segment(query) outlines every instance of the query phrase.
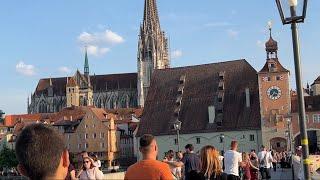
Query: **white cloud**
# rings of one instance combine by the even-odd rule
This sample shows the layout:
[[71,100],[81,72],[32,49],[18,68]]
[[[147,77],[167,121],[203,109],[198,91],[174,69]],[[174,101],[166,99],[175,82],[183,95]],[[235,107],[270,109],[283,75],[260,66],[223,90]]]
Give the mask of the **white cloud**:
[[78,39],[79,41],[86,44],[91,43],[95,41],[95,39],[94,35],[91,34],[87,32],[83,32],[79,35]]
[[99,45],[88,45],[87,47],[87,51],[89,55],[100,56],[105,54],[110,51],[110,48],[102,47],[97,46]]
[[124,42],[124,38],[114,32],[113,32],[110,30],[106,30],[104,34],[105,34],[105,38],[106,42],[110,43],[115,44],[123,43]]
[[28,76],[32,76],[36,74],[35,72],[35,68],[34,65],[30,65],[26,64],[22,61],[20,61],[16,66],[16,68],[15,66],[17,72],[23,75]]
[[172,52],[172,56],[171,56],[173,59],[181,57],[183,54],[181,50],[175,50]]
[[227,31],[228,35],[232,38],[234,38],[238,37],[239,33],[240,32],[232,29],[228,29]]
[[63,67],[59,67],[58,71],[61,73],[65,74],[69,74],[71,71],[68,67],[62,66]]
[[125,41],[123,37],[112,31],[108,29],[107,30],[100,32],[88,33],[90,32],[83,32],[78,36],[78,40],[82,43],[87,44],[91,44],[95,45],[100,44],[105,44],[110,45],[123,43]]
[[232,24],[228,22],[211,22],[207,23],[203,26],[208,27],[220,27],[231,26]]

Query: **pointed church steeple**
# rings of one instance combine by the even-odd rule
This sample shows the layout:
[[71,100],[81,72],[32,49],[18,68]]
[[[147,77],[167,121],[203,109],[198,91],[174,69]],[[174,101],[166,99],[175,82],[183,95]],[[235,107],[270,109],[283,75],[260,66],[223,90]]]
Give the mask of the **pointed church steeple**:
[[84,73],[87,77],[89,74],[89,65],[87,53],[87,47],[85,47],[85,58],[84,69]]
[[152,74],[154,69],[162,69],[169,68],[170,64],[168,49],[168,40],[166,36],[164,31],[161,30],[157,7],[156,0],[145,0],[144,9],[143,21],[140,28],[140,32],[138,46],[138,55],[137,59],[138,63],[138,102],[139,106],[143,107],[144,103],[150,83]]

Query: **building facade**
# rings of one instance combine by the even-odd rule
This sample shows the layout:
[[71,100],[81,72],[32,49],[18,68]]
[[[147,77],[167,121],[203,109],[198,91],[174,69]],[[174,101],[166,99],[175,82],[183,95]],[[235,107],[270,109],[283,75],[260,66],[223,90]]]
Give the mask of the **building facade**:
[[[138,129],[137,137],[150,133],[156,136],[157,141],[159,145],[159,160],[168,149],[177,150],[177,145],[176,132],[174,129],[174,125],[177,120],[181,121],[180,138],[180,151],[187,143],[192,143],[197,151],[205,145],[209,144],[213,145],[221,150],[229,149],[231,140],[238,140],[240,150],[250,151],[252,149],[258,150],[258,148],[261,144],[261,121],[257,75],[257,71],[245,60],[231,61],[193,66],[156,70],[153,76],[149,93],[146,100],[144,109]],[[219,140],[224,137],[222,142]]]
[[291,110],[291,98],[290,91],[289,78],[290,72],[282,66],[278,57],[278,46],[277,41],[274,40],[271,35],[271,27],[270,29],[270,37],[266,44],[266,62],[263,68],[259,71],[258,75],[259,91],[260,106],[261,116],[261,127],[263,140],[262,143],[268,148],[277,149],[275,150],[280,151],[287,150],[287,140],[285,136],[286,128],[286,117],[290,114]]
[[100,75],[90,75],[89,60],[86,52],[83,74],[77,70],[73,77],[48,78],[40,79],[35,90],[28,99],[27,105],[27,110],[29,114],[40,113],[49,113],[58,112],[66,107],[75,106],[80,106],[93,105],[99,108],[111,109],[124,108],[135,108],[139,106],[143,107],[150,83],[152,74],[154,69],[160,69],[169,68],[168,40],[165,35],[164,31],[161,30],[157,9],[156,0],[145,0],[145,5],[144,10],[143,21],[140,28],[140,32],[138,44],[137,63],[137,73],[114,74]]

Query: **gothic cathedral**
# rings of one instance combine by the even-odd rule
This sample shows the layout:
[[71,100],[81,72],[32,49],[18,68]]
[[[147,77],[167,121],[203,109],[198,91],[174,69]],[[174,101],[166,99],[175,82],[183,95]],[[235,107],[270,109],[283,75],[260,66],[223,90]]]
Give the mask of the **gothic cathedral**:
[[157,9],[156,0],[145,0],[143,20],[140,29],[140,33],[138,45],[137,64],[138,73],[113,74],[101,75],[90,75],[88,57],[86,52],[85,57],[84,70],[83,74],[77,70],[73,77],[49,78],[40,79],[34,93],[31,93],[31,102],[28,101],[27,110],[29,114],[38,113],[49,113],[58,112],[65,107],[78,106],[95,106],[99,108],[111,109],[144,107],[144,105],[151,79],[152,72],[156,69],[164,69],[169,67],[168,39],[166,37],[164,31],[161,31]]

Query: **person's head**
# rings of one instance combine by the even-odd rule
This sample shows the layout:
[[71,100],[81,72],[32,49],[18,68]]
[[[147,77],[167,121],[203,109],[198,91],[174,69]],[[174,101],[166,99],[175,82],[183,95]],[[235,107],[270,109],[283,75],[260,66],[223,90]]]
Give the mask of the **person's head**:
[[186,152],[189,153],[193,151],[194,150],[194,146],[191,144],[187,144],[185,147]]
[[93,161],[97,161],[98,159],[97,155],[96,154],[92,154],[91,157],[93,160]]
[[236,151],[238,147],[238,142],[234,140],[232,141],[231,142],[231,150],[235,150]]
[[149,134],[144,134],[140,139],[140,143],[139,141],[140,147],[140,152],[142,153],[143,157],[143,158],[147,158],[156,159],[158,153],[158,149],[156,141],[153,135]]
[[94,162],[92,158],[88,157],[84,157],[83,160],[83,170],[86,170],[91,169],[95,167],[94,164]]
[[205,176],[209,177],[214,173],[218,175],[222,173],[222,170],[219,159],[219,154],[217,150],[212,146],[210,145],[206,145],[208,146],[204,146],[200,151],[200,157],[202,165],[201,166],[201,171]]
[[177,152],[176,153],[176,158],[180,160],[183,158],[183,155],[181,151]]
[[169,150],[167,156],[169,160],[170,158],[170,160],[174,158],[174,151],[173,150]]
[[80,154],[82,158],[87,157],[89,156],[87,151],[82,151]]
[[266,149],[264,145],[261,145],[261,151],[265,151]]
[[48,125],[40,124],[32,124],[24,128],[18,137],[16,143],[16,152],[17,158],[19,162],[18,169],[21,174],[30,178],[31,179],[44,179],[48,178],[57,179],[64,179],[67,175],[69,163],[69,155],[65,145],[64,139],[62,135],[58,132]]
[[243,156],[243,161],[249,161],[250,159],[249,154],[248,153],[244,153]]

